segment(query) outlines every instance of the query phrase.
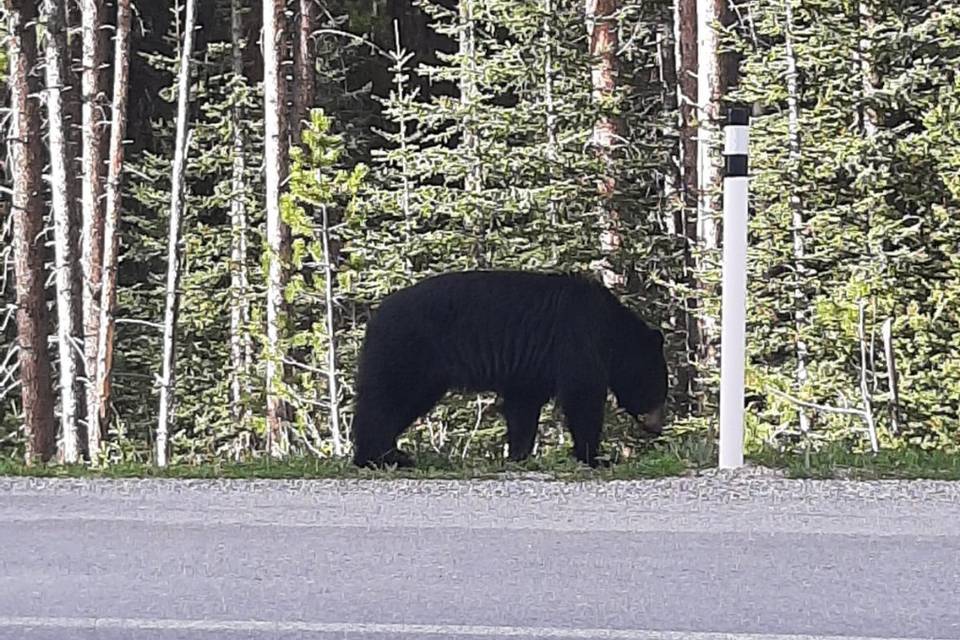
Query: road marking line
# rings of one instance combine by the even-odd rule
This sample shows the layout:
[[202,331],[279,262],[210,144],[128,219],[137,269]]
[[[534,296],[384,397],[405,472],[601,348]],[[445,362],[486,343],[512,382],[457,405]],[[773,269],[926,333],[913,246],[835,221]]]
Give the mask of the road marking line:
[[416,635],[495,637],[552,638],[591,640],[921,640],[914,638],[785,634],[736,633],[631,629],[536,627],[470,625],[353,623],[332,623],[297,621],[234,620],[201,620],[122,618],[68,617],[34,617],[0,616],[0,628],[18,627],[60,629],[188,631],[211,632],[287,632],[342,634],[381,634],[393,636]]

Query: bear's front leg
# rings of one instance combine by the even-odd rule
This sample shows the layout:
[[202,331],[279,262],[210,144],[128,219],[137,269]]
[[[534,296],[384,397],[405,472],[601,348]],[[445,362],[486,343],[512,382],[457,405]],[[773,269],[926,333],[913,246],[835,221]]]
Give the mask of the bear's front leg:
[[565,415],[567,427],[573,437],[573,450],[575,458],[579,461],[592,467],[596,467],[607,462],[597,459],[602,429],[605,395],[603,389],[578,389],[561,393],[560,401]]

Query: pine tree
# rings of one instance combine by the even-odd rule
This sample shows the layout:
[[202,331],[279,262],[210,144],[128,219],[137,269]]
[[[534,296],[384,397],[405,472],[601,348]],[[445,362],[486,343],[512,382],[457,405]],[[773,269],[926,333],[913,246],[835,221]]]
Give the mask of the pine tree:
[[51,383],[51,368],[47,349],[48,315],[43,292],[45,276],[40,238],[43,225],[41,190],[42,153],[39,109],[34,97],[39,94],[39,87],[33,71],[39,61],[35,25],[35,4],[29,1],[5,0],[3,7],[6,20],[7,49],[10,93],[10,132],[8,145],[13,184],[10,210],[13,214],[13,248],[16,284],[17,328],[17,343],[22,406],[25,434],[25,459],[28,465],[36,459],[49,460],[56,452],[56,431]]

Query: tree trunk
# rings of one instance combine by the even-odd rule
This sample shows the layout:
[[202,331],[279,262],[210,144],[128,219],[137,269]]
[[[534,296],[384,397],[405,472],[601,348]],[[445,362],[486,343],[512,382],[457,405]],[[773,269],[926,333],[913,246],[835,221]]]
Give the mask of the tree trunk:
[[482,187],[478,154],[478,136],[472,117],[469,113],[476,99],[476,68],[474,0],[460,0],[459,4],[460,18],[461,22],[459,36],[459,53],[461,57],[460,90],[460,97],[461,103],[468,114],[465,118],[464,127],[464,147],[469,155],[469,163],[465,184],[465,190],[470,193],[478,193]]
[[[683,236],[683,256],[684,264],[683,279],[693,293],[698,289],[695,258],[693,250],[698,241],[697,217],[698,195],[697,133],[694,123],[698,94],[698,81],[697,0],[674,0],[674,61],[676,66],[677,118],[679,141],[677,152],[679,206],[676,224],[677,232]],[[681,376],[681,393],[691,399],[696,393],[696,363],[701,343],[698,316],[699,301],[697,295],[690,295],[685,301],[681,322],[685,328],[686,340],[687,364],[685,374]]]
[[[555,36],[553,28],[554,11],[553,0],[544,0],[543,34],[544,64],[544,89],[546,141],[546,158],[549,166],[550,183],[552,187],[554,173],[558,156],[557,127],[557,118],[554,76],[554,40]],[[551,195],[548,205],[548,214],[551,222],[556,223],[559,219],[557,200]]]
[[[670,117],[677,115],[679,108],[679,87],[677,57],[679,48],[676,43],[677,31],[675,23],[676,2],[673,2],[673,12],[668,21],[657,25],[657,54],[658,78],[661,94],[663,113]],[[664,171],[664,198],[669,202],[682,203],[682,195],[680,179],[681,173],[678,146],[671,156],[671,165]],[[682,207],[677,206],[673,215],[664,217],[665,226],[672,235],[679,235],[682,228]],[[665,134],[670,134],[669,127]]]
[[862,94],[861,114],[863,131],[867,138],[871,138],[876,135],[878,128],[878,116],[876,107],[873,103],[879,80],[876,69],[872,42],[873,32],[876,26],[876,21],[873,10],[868,0],[860,0],[858,7],[860,38],[858,45],[858,53],[861,76]]
[[[105,114],[104,110],[101,67],[104,61],[101,29],[103,25],[103,0],[82,0],[82,31],[83,43],[82,66],[82,148],[82,212],[83,224],[81,261],[83,274],[83,338],[85,371],[87,382],[86,404],[89,412],[97,408],[96,391],[96,367],[103,246],[104,220],[103,150]],[[89,452],[93,455],[99,449],[100,433],[87,431],[87,445],[96,447]]]
[[177,123],[171,183],[171,195],[167,263],[167,277],[163,334],[163,359],[161,381],[159,416],[156,441],[156,461],[158,466],[167,466],[168,435],[174,422],[176,343],[176,329],[179,306],[180,260],[180,237],[186,188],[185,175],[188,147],[190,83],[190,71],[195,25],[195,0],[186,0],[184,25],[178,77]]
[[39,92],[39,84],[31,73],[38,63],[35,4],[30,0],[4,0],[3,6],[5,14],[10,98],[8,151],[13,180],[11,200],[13,220],[13,245],[16,285],[18,359],[26,441],[26,463],[31,464],[36,457],[47,462],[56,451],[56,430],[51,382],[51,367],[47,345],[49,321],[44,295],[44,265],[41,235],[43,230],[41,125],[39,111],[34,98]]
[[[473,115],[477,98],[476,78],[477,74],[476,61],[476,28],[474,12],[474,0],[459,0],[459,45],[460,67],[459,89],[461,105],[465,113],[463,121],[463,149],[466,156],[467,169],[464,179],[464,188],[469,198],[478,198],[483,187],[482,169],[479,156],[479,135]],[[485,216],[482,210],[475,205],[471,207],[475,217],[471,223],[468,218],[466,231],[474,237],[475,257],[480,268],[486,266],[485,238],[486,234]]]
[[62,91],[65,85],[65,70],[67,61],[65,11],[64,0],[43,0],[46,40],[45,52],[46,96],[51,175],[51,195],[54,223],[57,315],[58,319],[58,347],[60,363],[60,372],[62,460],[71,465],[79,460],[77,383],[78,367],[77,352],[73,344],[78,334],[74,323],[78,301],[74,299],[74,283],[78,275],[75,249],[71,242],[71,224],[73,217],[70,212],[68,157],[68,139],[64,117]]
[[[71,218],[70,227],[71,237],[70,241],[77,258],[77,276],[73,280],[74,317],[73,324],[78,335],[82,337],[83,325],[83,302],[82,241],[83,217],[81,197],[83,177],[82,168],[82,102],[81,79],[79,73],[82,56],[81,10],[78,2],[67,0],[66,5],[67,63],[65,67],[68,89],[62,92],[64,115],[68,139],[68,174],[68,193],[71,204],[69,208]],[[85,413],[86,382],[81,368],[77,377],[78,424],[79,446],[83,454],[87,452],[85,423],[83,419]]]
[[282,0],[263,0],[264,113],[265,129],[264,151],[265,155],[266,184],[267,244],[269,263],[267,278],[267,339],[266,378],[267,400],[266,413],[268,454],[277,457],[285,456],[288,450],[288,441],[283,424],[282,401],[278,393],[283,370],[280,340],[283,311],[283,299],[282,294],[284,281],[282,260],[284,253],[283,225],[280,209],[281,186],[287,177],[288,167],[287,130],[285,126],[283,88],[280,66],[284,19]]
[[[601,115],[594,126],[592,144],[604,167],[604,174],[598,179],[598,190],[601,200],[600,222],[601,228],[600,246],[602,257],[597,264],[604,284],[609,288],[622,289],[626,284],[626,275],[617,263],[622,247],[622,235],[620,215],[615,200],[617,187],[615,173],[615,156],[617,140],[622,138],[621,126],[612,116]],[[592,71],[593,98],[596,103],[604,103],[613,99],[617,87],[619,39],[616,20],[619,9],[619,0],[586,0],[586,12],[590,54],[594,59]]]
[[[64,94],[66,117],[69,121],[69,138],[72,150],[70,191],[74,205],[70,210],[79,217],[76,224],[77,246],[81,246],[79,232],[82,228],[82,209],[80,200],[82,191],[82,93],[80,72],[82,57],[82,13],[78,1],[68,0],[66,5],[67,39],[69,62],[66,76],[70,85],[70,90]],[[79,282],[80,287],[77,291],[77,299],[82,301],[82,278]]]
[[336,276],[336,265],[333,261],[331,223],[328,208],[325,204],[322,208],[322,241],[324,250],[325,266],[325,287],[326,317],[328,338],[327,357],[327,365],[330,424],[334,453],[338,457],[343,455],[343,435],[341,430],[339,400],[338,367],[336,329],[337,325],[334,313],[334,284]]
[[[797,360],[796,381],[801,395],[808,378],[807,365],[808,351],[804,336],[807,324],[806,314],[809,304],[805,294],[803,281],[806,274],[805,249],[803,236],[805,223],[803,212],[803,205],[798,186],[793,186],[790,196],[790,204],[792,215],[793,254],[794,260],[794,320],[796,335],[795,347]],[[788,116],[788,148],[790,184],[799,185],[801,158],[801,146],[799,120],[800,114],[797,61],[794,49],[794,32],[792,0],[785,0],[785,45]],[[810,420],[803,407],[798,407],[798,414],[801,431],[805,434],[810,430]]]
[[315,74],[315,59],[313,54],[312,39],[311,35],[315,27],[316,17],[316,7],[315,0],[298,0],[299,5],[296,44],[294,59],[294,71],[293,114],[290,124],[290,133],[293,144],[299,144],[304,121],[309,117],[309,111],[314,102],[316,89]]
[[113,361],[119,240],[118,226],[120,217],[122,177],[124,157],[123,140],[126,131],[127,115],[131,17],[130,0],[118,0],[115,45],[111,135],[110,140],[108,177],[106,187],[103,269],[97,344],[96,374],[93,397],[97,400],[95,405],[88,405],[88,444],[91,460],[95,460],[106,425],[111,393],[111,374]]
[[[708,271],[720,260],[717,255],[721,233],[721,189],[722,185],[721,156],[722,138],[720,134],[721,101],[733,79],[731,56],[720,53],[716,23],[727,26],[733,18],[725,0],[697,0],[698,21],[697,25],[698,45],[697,149],[698,207],[696,219],[698,244],[701,252],[700,273]],[[713,371],[717,369],[716,343],[718,339],[717,317],[709,313],[700,312],[698,368],[702,371]],[[701,299],[712,297],[713,293],[702,281],[699,285]],[[706,398],[698,398],[703,409],[706,404]]]
[[[248,329],[250,314],[249,291],[247,265],[247,231],[248,224],[245,197],[247,191],[246,178],[246,154],[247,142],[244,130],[242,108],[236,104],[231,112],[234,150],[231,184],[231,223],[232,227],[231,302],[231,414],[235,423],[245,430],[249,425],[250,414],[243,406],[244,391],[249,391],[248,380],[252,349]],[[232,0],[231,7],[232,71],[238,78],[244,78],[242,0]]]

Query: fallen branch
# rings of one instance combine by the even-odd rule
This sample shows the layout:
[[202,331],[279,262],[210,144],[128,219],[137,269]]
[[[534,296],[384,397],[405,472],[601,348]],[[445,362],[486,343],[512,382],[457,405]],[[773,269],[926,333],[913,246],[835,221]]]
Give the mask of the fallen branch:
[[773,388],[768,388],[767,391],[774,395],[782,398],[798,406],[828,413],[832,413],[855,416],[863,419],[865,415],[864,411],[858,409],[842,408],[819,404],[802,400]]

